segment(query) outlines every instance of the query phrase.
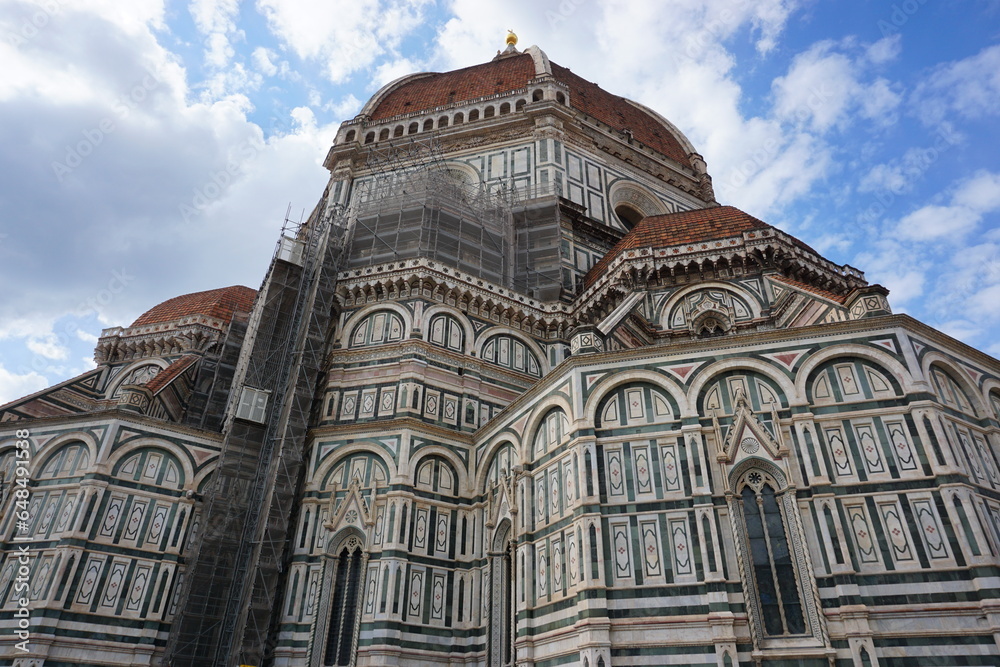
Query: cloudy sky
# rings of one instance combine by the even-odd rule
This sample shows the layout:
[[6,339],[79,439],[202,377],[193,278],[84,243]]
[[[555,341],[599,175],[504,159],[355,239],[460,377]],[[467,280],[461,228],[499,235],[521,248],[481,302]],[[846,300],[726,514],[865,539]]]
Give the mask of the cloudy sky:
[[339,122],[351,118],[381,85],[405,73],[467,66],[491,59],[511,27],[524,47],[535,43],[557,62],[611,91],[651,105],[679,126],[706,157],[720,203],[733,204],[802,238],[835,262],[850,264],[891,289],[892,305],[982,350],[1000,356],[1000,4],[997,0],[642,0],[191,0],[0,0],[0,366],[0,404],[92,368],[92,349],[103,327],[127,325],[150,306],[178,294],[236,284],[258,288],[289,204],[294,218],[315,204],[327,179],[321,163]]

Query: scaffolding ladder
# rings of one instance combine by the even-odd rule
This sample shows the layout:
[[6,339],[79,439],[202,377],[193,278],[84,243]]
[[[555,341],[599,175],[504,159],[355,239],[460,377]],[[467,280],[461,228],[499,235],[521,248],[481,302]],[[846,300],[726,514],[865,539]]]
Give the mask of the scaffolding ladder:
[[199,533],[194,536],[189,564],[180,587],[178,610],[167,645],[167,664],[171,667],[231,667],[236,664],[261,665],[270,659],[273,646],[269,639],[277,625],[276,612],[291,522],[302,478],[308,424],[321,373],[335,295],[336,277],[346,237],[345,217],[339,205],[327,205],[324,211],[320,206],[303,226],[287,221],[257,299],[233,385],[222,448],[212,482],[203,500]]

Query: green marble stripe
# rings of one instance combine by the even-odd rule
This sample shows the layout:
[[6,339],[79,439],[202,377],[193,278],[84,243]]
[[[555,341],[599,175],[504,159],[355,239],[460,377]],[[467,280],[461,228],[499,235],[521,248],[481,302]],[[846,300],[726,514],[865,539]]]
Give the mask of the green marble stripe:
[[[902,593],[898,595],[879,595],[875,596],[859,595],[858,599],[859,603],[874,607],[937,604],[947,604],[959,602],[967,602],[971,603],[996,599],[1000,594],[1000,590],[993,589],[978,591],[938,593]],[[823,600],[823,609],[830,609],[841,607],[840,600]]]
[[923,646],[945,646],[974,645],[995,646],[996,642],[995,638],[991,633],[981,635],[946,635],[920,636],[916,635],[905,637],[883,637],[876,634],[872,640],[876,647],[900,647]]
[[534,660],[532,664],[536,667],[555,667],[559,665],[572,664],[577,664],[580,659],[578,653],[572,653],[543,660]]

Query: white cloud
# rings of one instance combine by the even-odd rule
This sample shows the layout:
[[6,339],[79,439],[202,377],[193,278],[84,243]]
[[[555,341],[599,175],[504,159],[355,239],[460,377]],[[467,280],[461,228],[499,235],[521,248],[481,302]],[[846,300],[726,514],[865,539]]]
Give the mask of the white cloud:
[[953,242],[957,242],[980,223],[984,215],[1000,209],[1000,174],[982,171],[957,186],[948,205],[928,204],[907,215],[899,221],[895,229],[901,237],[912,240],[925,241],[936,239],[947,239]]
[[823,133],[835,127],[842,128],[851,121],[851,113],[856,110],[864,117],[882,124],[890,124],[895,121],[894,113],[902,99],[887,79],[878,78],[869,83],[863,83],[865,62],[864,58],[856,59],[838,50],[834,42],[823,40],[795,58],[787,74],[776,79],[772,86],[775,99],[775,113],[778,118]]
[[986,48],[973,56],[936,67],[927,78],[914,92],[912,105],[925,123],[936,124],[951,116],[977,118],[1000,115],[1000,45]]
[[386,53],[393,53],[405,36],[421,25],[424,10],[431,0],[358,0],[354,2],[318,3],[308,0],[258,0],[257,7],[265,16],[272,31],[293,51],[302,58],[323,63],[328,77],[334,83],[343,82],[354,72],[369,66]]
[[98,336],[85,331],[81,329],[77,329],[76,336],[82,341],[95,345],[100,341]]
[[337,102],[329,101],[324,107],[324,109],[330,111],[335,118],[339,118],[347,120],[353,118],[360,110],[363,104],[359,99],[352,94],[349,94]]
[[872,44],[867,48],[866,53],[867,58],[872,64],[881,65],[890,62],[896,59],[902,50],[902,37],[899,33],[884,38]]
[[[260,128],[246,118],[252,107],[246,95],[217,95],[238,84],[252,88],[253,80],[241,64],[221,72],[232,80],[218,85],[210,79],[194,98],[187,72],[154,35],[156,12],[149,13],[144,27],[129,19],[128,30],[98,14],[66,11],[53,17],[46,30],[17,47],[0,40],[0,56],[15,75],[0,78],[0,144],[5,148],[0,154],[0,200],[18,204],[6,211],[0,227],[18,230],[3,241],[0,284],[18,285],[6,295],[0,337],[12,341],[34,335],[36,354],[55,351],[44,346],[53,323],[68,313],[93,314],[106,326],[126,324],[153,304],[178,294],[233,284],[259,285],[288,203],[311,210],[329,176],[321,165],[334,131],[284,115],[277,123],[280,132],[266,140]],[[17,15],[0,4],[0,22]],[[240,262],[219,259],[218,248],[227,248],[227,258],[240,257]],[[135,16],[130,5],[121,12]]]
[[382,62],[375,70],[373,78],[373,86],[379,88],[392,81],[406,75],[421,71],[423,67],[408,58],[398,58],[391,61]]
[[197,28],[202,34],[230,32],[236,30],[235,19],[239,12],[239,0],[192,0],[189,5],[189,10]]
[[925,241],[945,237],[955,238],[963,235],[971,229],[978,223],[980,216],[970,209],[963,206],[949,206],[927,205],[902,218],[898,223],[897,230],[902,237],[907,239]]
[[254,49],[252,53],[252,60],[259,71],[266,76],[273,76],[278,73],[278,68],[273,62],[276,56],[275,52],[264,47],[259,46]]
[[231,41],[233,34],[237,32],[236,22],[239,12],[239,0],[190,0],[189,9],[197,29],[205,36],[205,56],[206,64],[215,69],[221,69],[227,66],[235,54]]
[[985,171],[979,171],[972,178],[961,184],[953,196],[954,204],[967,207],[976,212],[985,213],[1000,209],[1000,173],[993,173]]
[[59,343],[58,337],[54,334],[49,334],[43,337],[32,337],[28,339],[26,344],[28,349],[32,352],[49,359],[58,360],[66,359],[69,355],[69,349]]
[[14,400],[41,390],[50,385],[45,377],[34,371],[30,371],[24,374],[15,374],[0,365],[0,406]]

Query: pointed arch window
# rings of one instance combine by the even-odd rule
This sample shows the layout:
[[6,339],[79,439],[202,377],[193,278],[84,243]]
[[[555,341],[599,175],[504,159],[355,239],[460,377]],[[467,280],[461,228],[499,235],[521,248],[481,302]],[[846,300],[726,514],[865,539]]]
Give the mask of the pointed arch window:
[[361,575],[364,565],[364,556],[360,540],[355,537],[349,537],[330,563],[334,570],[332,580],[331,599],[327,629],[323,665],[333,667],[347,667],[352,664],[355,637],[357,632],[358,609],[360,582]]
[[798,521],[794,492],[789,489],[780,471],[763,460],[750,459],[743,462],[732,472],[734,481],[731,507],[740,555],[747,602],[752,613],[755,639],[764,646],[775,640],[811,637],[821,639],[818,605],[813,589],[808,583],[810,568]]
[[513,555],[514,547],[511,537],[511,525],[507,519],[498,529],[493,542],[493,549],[490,555],[490,579],[492,587],[491,595],[489,641],[490,645],[490,667],[513,667],[514,663],[513,645],[515,633],[514,623],[515,613],[514,588],[513,584],[515,575]]
[[[755,489],[749,484],[744,486],[741,495],[749,549],[748,552],[756,594],[760,603],[765,636],[804,635],[805,627],[801,599],[797,589],[794,568],[790,554],[784,521],[772,486],[765,481]],[[754,472],[749,477],[761,479],[760,473]]]

